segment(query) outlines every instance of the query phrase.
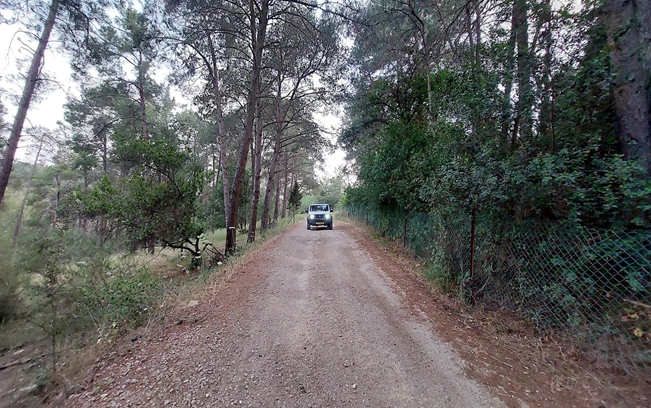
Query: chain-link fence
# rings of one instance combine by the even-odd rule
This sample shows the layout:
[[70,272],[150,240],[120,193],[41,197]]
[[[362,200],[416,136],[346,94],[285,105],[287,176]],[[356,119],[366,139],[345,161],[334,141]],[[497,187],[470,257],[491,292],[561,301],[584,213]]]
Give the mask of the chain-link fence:
[[456,214],[381,212],[361,206],[348,207],[348,217],[370,224],[378,233],[401,241],[420,258],[427,261],[426,274],[446,291],[453,291],[475,302],[492,303],[515,310],[534,322],[539,330],[559,329],[575,338],[584,351],[593,353],[606,365],[623,369],[629,372],[651,368],[651,233],[639,233],[560,226],[544,226],[501,222],[476,216]]

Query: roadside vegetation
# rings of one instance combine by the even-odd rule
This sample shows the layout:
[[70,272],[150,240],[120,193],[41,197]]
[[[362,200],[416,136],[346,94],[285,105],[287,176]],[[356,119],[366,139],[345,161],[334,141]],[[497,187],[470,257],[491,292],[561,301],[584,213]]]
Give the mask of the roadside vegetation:
[[[332,144],[313,115],[329,110],[344,58],[334,13],[326,12],[317,4],[263,0],[244,8],[238,2],[186,1],[79,1],[47,0],[31,2],[0,1],[0,22],[16,25],[20,41],[12,42],[13,50],[20,48],[19,75],[3,78],[0,109],[0,147],[3,158],[0,175],[0,372],[19,367],[36,380],[15,386],[27,392],[65,378],[74,357],[100,351],[131,330],[165,321],[171,303],[196,284],[201,285],[259,239],[286,228],[301,211],[303,195],[321,194],[315,170]],[[35,117],[30,107],[43,100],[55,86],[72,89],[64,108],[64,117],[54,129],[32,125]],[[74,75],[57,84],[52,73],[58,70],[47,57],[52,54],[68,59]],[[13,390],[0,389],[2,399]]]
[[[553,1],[549,0],[391,0],[326,2],[289,0],[214,1],[204,0],[135,1],[111,0],[0,0],[0,23],[18,27],[18,75],[3,77],[0,92],[0,320],[3,350],[40,343],[32,358],[43,361],[43,379],[56,372],[66,353],[108,343],[134,327],[148,324],[164,315],[164,299],[191,279],[206,277],[248,245],[298,216],[309,202],[322,202],[372,220],[382,234],[394,235],[428,259],[428,276],[464,301],[523,309],[541,330],[591,327],[589,346],[635,344],[619,369],[651,368],[651,290],[648,264],[651,247],[651,76],[651,13],[626,0]],[[337,143],[348,152],[348,162],[332,178],[318,179],[317,169],[334,142],[315,116],[336,113],[343,105],[345,112]],[[54,129],[32,125],[34,106],[56,87],[70,89],[62,120]],[[65,85],[54,80],[51,53],[68,60],[73,73]],[[523,279],[522,271],[531,272],[536,279]],[[511,290],[505,296],[492,288]],[[553,317],[544,311],[562,311]]]
[[510,309],[531,320],[542,334],[557,331],[588,353],[599,355],[600,366],[632,373],[651,369],[651,287],[649,279],[651,231],[650,43],[651,14],[623,1],[554,2],[550,1],[454,1],[428,2],[411,0],[370,2],[364,9],[364,25],[357,28],[351,59],[354,90],[348,99],[346,124],[338,139],[353,160],[357,182],[346,191],[344,204],[351,216],[374,226],[378,233],[397,239],[426,262],[426,275],[445,291],[471,304]]

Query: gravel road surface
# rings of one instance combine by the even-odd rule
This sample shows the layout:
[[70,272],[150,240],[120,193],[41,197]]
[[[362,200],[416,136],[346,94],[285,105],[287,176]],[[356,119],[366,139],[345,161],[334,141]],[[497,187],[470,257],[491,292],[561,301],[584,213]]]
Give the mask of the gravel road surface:
[[87,390],[67,398],[67,405],[73,407],[216,407],[236,405],[261,407],[503,407],[503,403],[491,395],[485,387],[464,375],[463,362],[448,345],[439,340],[426,320],[398,289],[382,268],[349,232],[352,226],[336,221],[334,230],[306,230],[302,222],[261,246],[210,299],[200,298],[198,306],[187,308],[189,319],[161,330],[149,338],[135,341],[132,349],[100,366]]

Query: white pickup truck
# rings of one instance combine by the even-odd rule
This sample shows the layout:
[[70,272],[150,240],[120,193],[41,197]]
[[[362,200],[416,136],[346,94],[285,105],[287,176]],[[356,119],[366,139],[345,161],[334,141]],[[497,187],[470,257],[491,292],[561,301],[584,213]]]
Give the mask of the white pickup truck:
[[321,227],[326,227],[330,230],[334,229],[333,228],[333,223],[332,210],[328,204],[310,204],[308,210],[306,211],[307,215],[307,229],[310,230],[312,226]]

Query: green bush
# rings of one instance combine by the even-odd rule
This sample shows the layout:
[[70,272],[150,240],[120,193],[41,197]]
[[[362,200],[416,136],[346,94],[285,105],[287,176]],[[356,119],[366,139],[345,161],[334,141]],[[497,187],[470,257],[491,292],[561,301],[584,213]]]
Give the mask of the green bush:
[[34,245],[21,254],[22,259],[21,266],[32,274],[26,286],[25,294],[28,298],[29,307],[28,314],[31,321],[46,332],[55,344],[63,341],[80,340],[91,330],[99,332],[102,337],[124,327],[134,328],[145,320],[160,293],[159,286],[155,277],[145,268],[122,262],[113,263],[105,253],[89,255],[79,241],[81,237],[76,231],[56,231],[36,240]]
[[0,260],[0,324],[9,320],[14,316],[17,311],[17,306],[19,299],[17,292],[19,287],[18,278],[12,263],[10,259],[3,257]]
[[14,262],[14,250],[12,240],[12,232],[15,225],[15,214],[17,207],[17,201],[16,194],[9,190],[2,208],[0,208],[0,241],[0,269],[0,324],[10,320],[18,311],[18,303],[19,277]]
[[[111,266],[104,259],[87,263],[81,270],[86,282],[82,282],[80,302],[83,306],[82,313],[93,320],[98,329],[101,333],[110,327],[115,328],[120,326],[135,327],[142,323],[154,305],[160,292],[160,287],[156,279],[146,268],[140,267],[134,271],[130,265],[118,267]],[[90,267],[94,270],[92,274],[87,273]],[[99,276],[98,271],[103,272],[103,276]]]

